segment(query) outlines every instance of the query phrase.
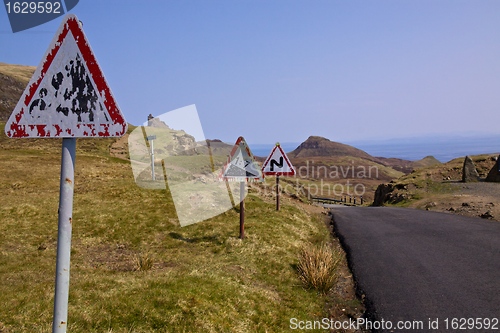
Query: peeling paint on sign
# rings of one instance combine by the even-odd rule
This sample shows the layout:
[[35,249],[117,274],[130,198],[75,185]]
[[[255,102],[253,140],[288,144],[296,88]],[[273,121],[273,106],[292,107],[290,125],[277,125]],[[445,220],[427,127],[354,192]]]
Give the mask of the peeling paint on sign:
[[8,137],[112,137],[121,136],[127,131],[127,124],[113,97],[95,57],[75,15],[67,15],[58,30],[45,56],[35,72],[6,125],[5,130]]
[[232,181],[249,181],[253,180],[258,181],[263,181],[263,175],[261,169],[257,163],[248,145],[243,137],[239,137],[234,145],[227,162],[220,177],[222,179]]

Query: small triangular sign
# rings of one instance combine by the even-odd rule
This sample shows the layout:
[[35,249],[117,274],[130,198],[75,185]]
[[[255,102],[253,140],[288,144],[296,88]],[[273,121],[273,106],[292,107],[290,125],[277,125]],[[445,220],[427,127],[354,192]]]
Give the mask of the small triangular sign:
[[282,149],[279,143],[277,143],[264,163],[262,168],[262,172],[266,175],[291,176],[295,175],[295,170],[290,161],[285,153]]
[[13,138],[50,137],[115,137],[122,136],[127,131],[127,124],[115,100],[86,38],[79,21],[75,15],[70,14],[65,16],[49,47],[5,126],[6,135]]
[[263,176],[261,170],[247,144],[243,137],[239,137],[236,142],[229,156],[228,161],[224,167],[221,177],[226,180],[238,181],[255,180],[263,181]]

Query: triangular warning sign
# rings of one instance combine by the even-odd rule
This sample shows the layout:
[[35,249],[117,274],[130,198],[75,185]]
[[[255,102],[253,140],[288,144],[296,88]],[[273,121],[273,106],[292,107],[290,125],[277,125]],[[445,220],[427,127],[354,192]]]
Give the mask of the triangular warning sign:
[[235,181],[243,181],[252,179],[255,180],[263,181],[263,176],[261,170],[243,137],[239,137],[234,146],[231,152],[227,162],[223,169],[222,176],[223,179]]
[[80,25],[78,18],[71,14],[65,16],[44,57],[34,74],[5,126],[5,132],[8,137],[113,137],[122,136],[127,131],[127,124],[114,98]]
[[266,160],[263,165],[262,172],[266,175],[276,175],[291,176],[295,175],[295,170],[285,153],[282,149],[278,142]]

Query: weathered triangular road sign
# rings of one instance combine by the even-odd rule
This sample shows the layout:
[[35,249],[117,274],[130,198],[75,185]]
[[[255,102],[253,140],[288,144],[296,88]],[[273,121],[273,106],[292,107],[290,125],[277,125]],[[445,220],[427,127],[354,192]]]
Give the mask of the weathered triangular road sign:
[[34,74],[5,126],[6,135],[13,138],[34,137],[114,137],[121,136],[127,131],[127,124],[110,90],[82,29],[79,21],[75,15],[67,15],[62,22],[43,59]]
[[295,175],[295,170],[284,151],[282,149],[279,143],[277,143],[266,160],[263,165],[262,170],[265,175],[291,176]]
[[229,156],[228,161],[224,167],[222,175],[222,179],[237,181],[244,181],[252,179],[262,181],[263,177],[261,170],[243,137],[239,137],[236,142]]

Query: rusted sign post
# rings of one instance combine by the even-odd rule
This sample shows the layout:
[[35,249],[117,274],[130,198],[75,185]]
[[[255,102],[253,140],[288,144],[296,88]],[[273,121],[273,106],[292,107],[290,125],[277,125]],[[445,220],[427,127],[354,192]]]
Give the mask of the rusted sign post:
[[265,161],[263,165],[262,170],[263,174],[268,175],[276,175],[276,210],[279,211],[280,209],[280,193],[281,191],[279,183],[280,176],[291,176],[295,175],[295,170],[285,153],[278,142],[275,146]]
[[245,204],[244,200],[245,194],[245,182],[243,181],[241,182],[240,183],[240,198],[244,198],[240,200],[240,239],[244,239],[245,237],[244,229],[245,209]]
[[244,138],[240,136],[237,140],[228,158],[228,161],[222,170],[221,179],[228,181],[236,181],[240,182],[239,194],[240,208],[240,239],[244,239],[245,235],[244,231],[245,207],[244,201],[246,194],[246,190],[245,186],[247,181],[263,181],[263,174]]
[[80,23],[75,15],[66,15],[49,47],[5,126],[6,136],[13,138],[63,138],[61,164],[60,195],[58,218],[58,234],[56,268],[53,326],[52,333],[65,333],[67,328],[71,242],[73,220],[72,215],[74,187],[74,174],[77,137],[120,137],[127,131],[127,124],[110,90],[81,27]]
[[279,175],[276,175],[276,210],[279,211],[280,209],[280,193],[281,191],[279,183]]

